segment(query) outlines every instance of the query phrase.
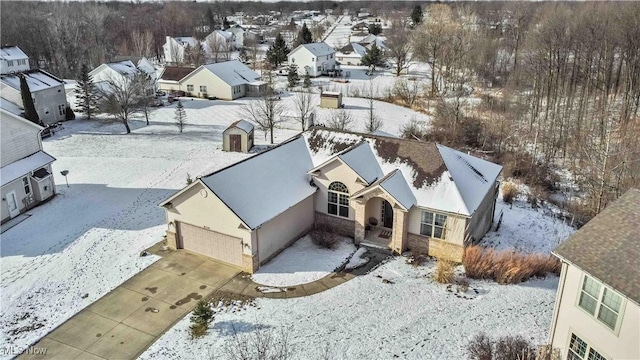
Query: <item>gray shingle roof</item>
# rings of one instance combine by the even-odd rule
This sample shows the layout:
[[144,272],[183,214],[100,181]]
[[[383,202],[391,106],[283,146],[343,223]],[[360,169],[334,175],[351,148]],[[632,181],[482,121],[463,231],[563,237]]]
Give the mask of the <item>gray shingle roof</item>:
[[631,189],[611,204],[553,251],[555,255],[571,263],[631,299],[636,303],[640,305],[640,189]]

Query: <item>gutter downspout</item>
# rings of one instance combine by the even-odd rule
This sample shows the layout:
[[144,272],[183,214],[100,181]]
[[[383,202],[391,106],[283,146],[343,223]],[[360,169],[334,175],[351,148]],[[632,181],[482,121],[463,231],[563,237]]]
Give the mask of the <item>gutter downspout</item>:
[[549,345],[553,346],[552,345],[553,340],[555,333],[557,325],[557,318],[559,313],[562,300],[565,283],[566,279],[567,271],[569,264],[563,261],[562,262],[562,266],[560,278],[560,285],[554,306],[554,311],[552,320],[552,324],[548,340]]

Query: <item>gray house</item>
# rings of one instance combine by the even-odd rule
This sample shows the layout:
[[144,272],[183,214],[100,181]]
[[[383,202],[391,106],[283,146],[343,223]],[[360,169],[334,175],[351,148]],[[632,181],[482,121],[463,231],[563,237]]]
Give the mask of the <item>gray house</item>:
[[1,147],[0,162],[1,200],[1,222],[4,223],[37,205],[55,196],[55,186],[52,174],[51,165],[55,158],[43,151],[40,135],[40,131],[44,128],[25,119],[19,115],[21,109],[10,103],[2,101],[0,105]]
[[[26,79],[33,99],[35,107],[40,119],[47,124],[55,123],[66,119],[66,111],[67,101],[64,82],[60,79],[43,70],[37,69],[22,72]],[[21,107],[23,106],[20,88],[20,82],[19,73],[0,75],[0,89],[3,98]]]

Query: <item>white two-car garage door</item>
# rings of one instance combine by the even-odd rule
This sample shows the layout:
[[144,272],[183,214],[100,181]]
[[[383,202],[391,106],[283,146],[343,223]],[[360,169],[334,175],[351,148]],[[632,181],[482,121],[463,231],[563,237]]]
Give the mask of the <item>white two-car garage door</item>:
[[179,247],[191,251],[237,266],[242,266],[242,239],[191,225],[186,223],[178,222]]

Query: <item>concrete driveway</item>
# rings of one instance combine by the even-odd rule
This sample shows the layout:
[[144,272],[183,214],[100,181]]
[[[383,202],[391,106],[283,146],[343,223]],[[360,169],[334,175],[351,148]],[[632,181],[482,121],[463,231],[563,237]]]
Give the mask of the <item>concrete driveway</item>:
[[127,281],[68,320],[38,342],[33,347],[47,349],[46,355],[21,355],[20,359],[134,359],[160,336],[195,307],[198,300],[206,297],[227,283],[238,274],[239,270],[207,258],[184,251],[174,251]]

